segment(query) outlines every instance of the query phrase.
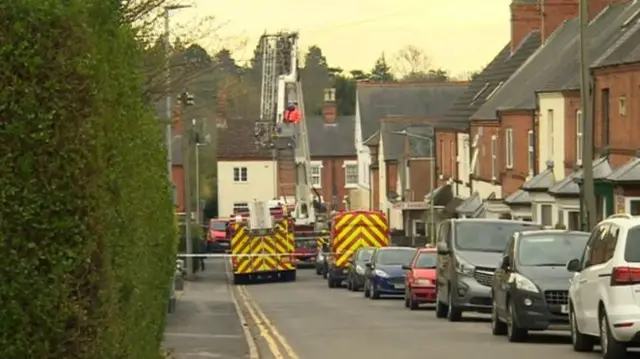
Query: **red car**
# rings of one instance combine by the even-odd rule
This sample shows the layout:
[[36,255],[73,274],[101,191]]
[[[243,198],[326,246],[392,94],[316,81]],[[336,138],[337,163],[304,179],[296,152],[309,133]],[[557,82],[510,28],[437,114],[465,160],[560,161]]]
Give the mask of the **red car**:
[[228,220],[223,218],[215,218],[210,220],[208,229],[207,242],[207,248],[208,252],[221,252],[223,253],[229,250],[229,239],[227,235]]
[[429,303],[431,304],[436,302],[436,274],[437,254],[435,248],[421,248],[415,254],[409,265],[402,266],[406,270],[405,281],[405,307],[416,310],[420,304]]

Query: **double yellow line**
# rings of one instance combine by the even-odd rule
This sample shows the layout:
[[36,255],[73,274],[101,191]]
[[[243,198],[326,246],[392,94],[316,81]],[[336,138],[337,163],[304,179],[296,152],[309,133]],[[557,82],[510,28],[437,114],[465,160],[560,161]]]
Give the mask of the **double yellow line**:
[[279,332],[260,308],[244,286],[238,286],[236,287],[239,298],[246,308],[249,315],[258,329],[261,336],[265,341],[274,358],[275,359],[299,359],[299,357],[284,337]]

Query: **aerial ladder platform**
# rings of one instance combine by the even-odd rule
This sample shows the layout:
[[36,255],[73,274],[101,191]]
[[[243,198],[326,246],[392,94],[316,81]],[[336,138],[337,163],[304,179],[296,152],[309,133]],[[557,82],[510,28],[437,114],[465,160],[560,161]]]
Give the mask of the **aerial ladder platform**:
[[[297,226],[311,226],[322,229],[326,222],[320,201],[321,197],[311,186],[310,152],[303,93],[299,70],[298,32],[281,32],[272,35],[266,34],[261,37],[260,44],[262,62],[261,105],[259,118],[255,125],[256,145],[261,148],[267,148],[272,150],[274,160],[277,162],[277,191],[285,205],[290,206],[291,199],[287,194],[294,194],[294,209],[291,214]],[[301,120],[297,125],[283,121],[288,103],[296,103],[301,115]]]

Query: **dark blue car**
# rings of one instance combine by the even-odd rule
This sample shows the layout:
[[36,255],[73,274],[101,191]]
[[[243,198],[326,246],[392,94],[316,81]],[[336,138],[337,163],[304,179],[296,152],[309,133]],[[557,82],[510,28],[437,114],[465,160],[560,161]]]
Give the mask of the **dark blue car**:
[[410,263],[417,249],[413,248],[397,247],[385,247],[376,250],[367,266],[365,274],[364,296],[373,299],[378,299],[382,295],[405,295],[405,272],[402,266]]

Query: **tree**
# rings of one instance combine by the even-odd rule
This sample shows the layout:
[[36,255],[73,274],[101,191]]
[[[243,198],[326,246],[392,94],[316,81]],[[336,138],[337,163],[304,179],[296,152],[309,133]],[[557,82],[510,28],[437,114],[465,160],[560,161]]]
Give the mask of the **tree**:
[[400,74],[403,79],[412,78],[418,78],[424,76],[431,68],[431,60],[422,49],[412,45],[408,45],[398,51],[396,58],[396,63],[395,67],[397,72]]
[[136,31],[126,23],[145,9],[132,13],[118,1],[91,0],[39,1],[12,0],[1,4],[0,23],[13,25],[0,28],[0,78],[7,91],[0,92],[0,110],[0,195],[4,204],[0,208],[2,248],[0,254],[0,277],[6,279],[0,290],[3,306],[0,328],[0,346],[3,358],[87,359],[98,358],[158,358],[169,297],[169,286],[175,272],[176,242],[175,214],[166,172],[166,154],[157,120],[142,97],[145,70]]
[[320,48],[314,45],[309,48],[305,57],[304,66],[301,70],[302,85],[304,94],[304,105],[307,116],[314,114],[318,115],[321,114],[322,104],[324,100],[324,90],[330,86],[329,69],[327,61]]
[[351,77],[343,75],[343,70],[340,68],[330,68],[332,82],[332,86],[336,89],[336,102],[338,114],[347,116],[356,114],[355,113],[356,91],[357,81]]
[[366,73],[361,70],[354,70],[350,71],[350,73],[351,76],[354,80],[360,82],[358,81],[366,82],[370,80],[370,74]]
[[369,76],[369,80],[372,82],[391,82],[396,81],[391,71],[391,67],[387,63],[384,52],[380,57],[376,61],[374,66]]

